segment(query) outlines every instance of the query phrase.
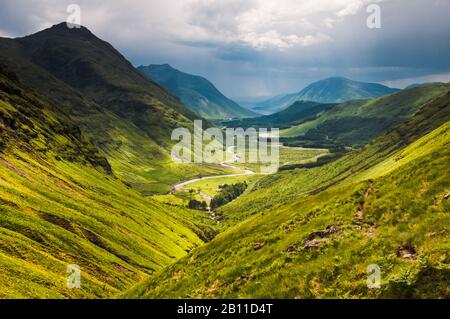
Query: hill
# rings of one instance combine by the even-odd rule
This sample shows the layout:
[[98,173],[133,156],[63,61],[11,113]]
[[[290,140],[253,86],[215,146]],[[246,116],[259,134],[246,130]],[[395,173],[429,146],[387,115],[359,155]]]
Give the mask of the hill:
[[296,100],[304,100],[313,101],[321,103],[333,103],[344,102],[357,99],[367,99],[374,98],[400,91],[397,89],[393,89],[380,84],[359,82],[340,77],[332,77],[313,83],[304,89],[296,96]]
[[293,145],[309,145],[334,144],[352,146],[359,146],[368,142],[380,134],[394,126],[399,124],[415,114],[422,106],[448,91],[449,84],[429,84],[419,87],[402,91],[375,99],[367,100],[355,100],[340,104],[333,108],[320,114],[316,119],[294,126],[281,132],[281,135],[287,138],[285,141]]
[[158,65],[140,66],[138,69],[142,74],[155,81],[180,98],[183,103],[192,111],[197,113],[206,118],[212,119],[239,118],[256,116],[256,113],[240,106],[235,102],[226,97],[209,81],[202,77],[189,74],[180,71],[173,68],[167,64],[162,65]]
[[[283,172],[263,178],[241,197],[224,207],[218,212],[231,227],[207,244],[128,292],[125,297],[153,298],[157,297],[222,298],[449,298],[450,261],[448,236],[450,181],[447,167],[450,159],[450,94],[448,90],[422,106],[410,119],[390,130],[359,151],[354,151],[338,160],[321,167]],[[381,270],[381,289],[368,289],[368,265],[378,265]]]
[[324,104],[313,102],[298,101],[281,111],[273,114],[264,116],[238,120],[226,121],[221,122],[228,127],[250,127],[279,128],[281,129],[300,124],[307,121],[314,119],[322,112],[331,109],[338,104]]
[[269,115],[283,110],[293,104],[296,100],[297,93],[292,93],[294,94],[278,95],[276,96],[264,101],[256,103],[252,105],[252,109],[265,115]]
[[358,99],[368,99],[377,98],[382,96],[400,91],[380,84],[353,81],[342,77],[333,77],[315,82],[305,88],[298,93],[279,96],[264,102],[258,103],[254,109],[263,112],[276,112],[282,110],[297,101],[309,101],[321,103],[340,103]]
[[[213,232],[207,218],[198,212],[171,207],[142,196],[115,177],[107,160],[90,141],[89,137],[68,117],[59,111],[58,107],[21,83],[13,72],[0,65],[0,298],[100,298],[111,297],[168,265],[211,237]],[[77,264],[81,270],[81,289],[70,289],[66,286],[68,264]]]
[[170,136],[172,129],[179,127],[192,127],[192,120],[199,116],[189,110],[175,97],[157,84],[145,77],[137,70],[116,50],[108,43],[98,38],[84,27],[71,29],[67,28],[65,22],[27,37],[13,39],[0,38],[0,58],[19,78],[27,86],[37,91],[70,117],[92,140],[95,145],[109,161],[116,175],[145,194],[168,192],[173,184],[188,178],[221,171],[222,169],[211,166],[177,165],[172,162],[169,150],[172,143]]

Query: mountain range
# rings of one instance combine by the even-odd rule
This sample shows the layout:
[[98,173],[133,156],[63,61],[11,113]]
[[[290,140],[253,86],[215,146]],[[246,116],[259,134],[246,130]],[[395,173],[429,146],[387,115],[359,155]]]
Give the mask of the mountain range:
[[380,84],[372,83],[359,82],[340,77],[332,77],[315,82],[309,85],[298,93],[277,96],[266,101],[256,103],[253,107],[254,110],[265,114],[272,113],[282,110],[297,101],[308,101],[322,103],[340,103],[357,99],[364,99],[375,98],[400,91]]
[[138,67],[139,71],[150,79],[156,82],[181,99],[182,102],[192,111],[197,113],[205,118],[212,119],[239,118],[256,116],[256,113],[240,106],[235,102],[225,96],[209,81],[202,77],[185,73],[173,68],[167,64],[156,65],[142,66]]

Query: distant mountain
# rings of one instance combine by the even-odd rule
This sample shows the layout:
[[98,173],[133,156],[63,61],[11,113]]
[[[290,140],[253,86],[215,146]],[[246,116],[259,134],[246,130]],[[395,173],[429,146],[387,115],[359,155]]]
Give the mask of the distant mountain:
[[[231,97],[231,99],[241,106],[247,109],[252,110],[256,104],[267,100],[273,97],[271,96],[233,96],[235,97]],[[264,115],[266,114],[260,113],[260,115]]]
[[288,107],[293,104],[296,100],[297,99],[295,99],[297,95],[298,94],[294,93],[292,94],[282,95],[278,95],[267,100],[255,104],[252,109],[262,114],[266,115],[274,113],[284,109]]
[[238,105],[237,103],[226,97],[209,81],[202,77],[189,74],[180,71],[167,64],[162,65],[156,65],[142,66],[138,67],[139,71],[146,76],[164,87],[173,94],[179,97],[184,104],[191,110],[206,118],[212,119],[239,118],[256,116],[258,114]]
[[282,111],[269,115],[252,118],[228,121],[222,123],[228,127],[267,127],[285,128],[303,123],[303,122],[315,119],[318,114],[332,108],[339,104],[327,104],[305,101],[298,101],[293,104]]
[[388,94],[394,93],[399,91],[398,89],[390,88],[381,84],[360,82],[354,81],[341,77],[331,77],[311,84],[298,93],[279,96],[273,98],[267,101],[256,104],[253,109],[260,112],[271,113],[281,110],[287,107],[297,101],[311,101],[321,103],[340,103],[357,99],[363,99],[376,98]]
[[400,91],[398,89],[394,89],[380,84],[359,82],[340,77],[334,77],[316,82],[310,85],[304,89],[297,95],[296,100],[306,100],[324,103],[335,103],[344,102],[357,99],[365,99],[374,98]]
[[281,132],[281,136],[288,138],[287,142],[291,145],[299,146],[326,145],[334,144],[339,145],[359,146],[367,143],[384,132],[408,119],[419,111],[427,103],[448,92],[450,88],[449,84],[430,84],[407,90],[402,90],[394,94],[383,96],[377,99],[361,100],[354,100],[342,103],[320,114],[316,119],[294,126]]

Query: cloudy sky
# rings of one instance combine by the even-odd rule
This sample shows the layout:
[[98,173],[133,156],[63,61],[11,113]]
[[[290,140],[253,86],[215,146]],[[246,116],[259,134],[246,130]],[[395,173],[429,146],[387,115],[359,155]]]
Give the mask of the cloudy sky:
[[[106,1],[84,0],[0,0],[0,37],[15,37],[27,35],[67,19],[67,5],[74,3],[81,7],[81,23],[98,36],[111,43],[135,65],[168,63],[183,71],[204,76],[213,81],[220,90],[232,97],[267,96],[298,91],[311,82],[330,76],[344,76],[357,80],[379,82],[398,87],[403,87],[411,83],[434,81],[450,81],[450,0],[195,0],[114,0]],[[367,28],[368,6],[375,3],[381,8],[381,29]]]

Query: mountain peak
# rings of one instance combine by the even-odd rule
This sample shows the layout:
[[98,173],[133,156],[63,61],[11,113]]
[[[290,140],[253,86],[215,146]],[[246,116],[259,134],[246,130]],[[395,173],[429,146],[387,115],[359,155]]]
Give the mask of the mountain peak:
[[179,71],[173,67],[169,64],[167,63],[163,63],[165,64],[151,64],[147,67],[152,68],[164,70],[171,71]]
[[296,98],[296,100],[308,100],[323,103],[330,103],[343,102],[356,99],[369,99],[396,92],[399,90],[390,88],[380,84],[354,81],[343,77],[331,77],[326,79],[312,83],[300,92]]
[[323,81],[332,80],[340,80],[351,81],[350,79],[340,76],[332,76],[334,77],[329,77],[323,80]]
[[66,22],[62,22],[52,26],[48,28],[27,36],[23,38],[37,37],[60,36],[72,36],[76,35],[83,38],[92,37],[97,37],[86,27],[81,25],[77,27],[70,28]]
[[356,82],[352,80],[345,77],[339,76],[333,76],[335,77],[331,77],[318,81],[318,83],[323,82],[343,83],[347,83]]
[[90,34],[92,34],[92,32],[86,27],[82,25],[78,25],[72,24],[72,27],[69,26],[70,24],[66,22],[62,22],[57,24],[56,24],[51,27],[48,29],[46,30],[52,30],[71,31],[86,32]]

